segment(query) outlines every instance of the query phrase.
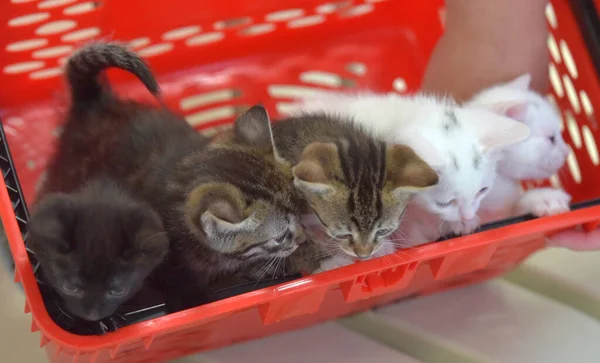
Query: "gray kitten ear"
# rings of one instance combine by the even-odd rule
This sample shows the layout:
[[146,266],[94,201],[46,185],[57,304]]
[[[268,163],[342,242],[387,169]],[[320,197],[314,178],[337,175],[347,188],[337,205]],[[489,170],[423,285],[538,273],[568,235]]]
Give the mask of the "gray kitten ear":
[[293,167],[292,171],[294,176],[294,185],[301,191],[306,194],[311,194],[324,195],[333,192],[334,188],[330,185],[335,175],[341,172],[341,168],[339,159],[337,146],[333,143],[314,142],[308,145],[304,150],[301,156],[299,163]]
[[256,205],[248,206],[241,191],[233,185],[226,183],[209,183],[198,187],[190,194],[186,202],[186,220],[194,232],[205,236],[207,245],[216,250],[223,252],[233,252],[235,248],[232,237],[235,233],[253,231],[257,226],[254,216],[257,214]]
[[273,153],[277,158],[277,154],[273,137],[269,115],[264,107],[260,105],[255,105],[248,110],[237,117],[234,126],[234,132],[237,141],[242,144],[253,148],[265,153]]

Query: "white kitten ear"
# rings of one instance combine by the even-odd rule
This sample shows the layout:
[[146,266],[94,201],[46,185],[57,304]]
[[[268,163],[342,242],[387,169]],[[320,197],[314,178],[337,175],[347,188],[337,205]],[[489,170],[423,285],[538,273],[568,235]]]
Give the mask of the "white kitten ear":
[[505,85],[511,88],[519,89],[524,90],[528,90],[530,86],[532,78],[530,73],[526,73],[506,83]]
[[503,102],[497,103],[491,106],[491,110],[498,114],[506,116],[514,120],[522,122],[526,122],[530,104],[526,101],[507,101]]
[[475,114],[480,114],[476,118],[469,123],[481,142],[485,151],[491,151],[515,144],[528,138],[530,134],[530,130],[528,126],[522,123],[506,117],[484,110],[473,110]]

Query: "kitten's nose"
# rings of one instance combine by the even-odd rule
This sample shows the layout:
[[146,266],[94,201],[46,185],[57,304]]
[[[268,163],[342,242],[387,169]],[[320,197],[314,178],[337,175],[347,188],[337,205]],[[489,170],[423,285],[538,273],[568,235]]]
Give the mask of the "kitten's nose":
[[353,250],[357,257],[364,259],[370,257],[373,251],[373,246],[371,245],[366,245],[360,246],[362,245],[358,245],[354,246]]

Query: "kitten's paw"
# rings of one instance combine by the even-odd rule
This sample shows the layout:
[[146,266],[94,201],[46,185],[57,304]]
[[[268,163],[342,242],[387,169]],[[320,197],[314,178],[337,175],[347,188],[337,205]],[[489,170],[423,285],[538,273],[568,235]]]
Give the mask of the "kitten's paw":
[[569,204],[571,199],[571,196],[562,190],[551,188],[538,188],[526,192],[519,202],[517,208],[518,214],[525,214],[530,213],[538,217],[549,216],[564,213],[570,210]]
[[457,235],[464,235],[469,234],[475,231],[480,225],[480,219],[477,215],[476,217],[470,220],[465,221],[453,222],[446,222],[451,232]]
[[313,274],[319,273],[331,270],[345,266],[349,265],[355,262],[355,259],[350,256],[344,255],[339,255],[327,259],[322,262],[321,263],[320,267],[313,271]]

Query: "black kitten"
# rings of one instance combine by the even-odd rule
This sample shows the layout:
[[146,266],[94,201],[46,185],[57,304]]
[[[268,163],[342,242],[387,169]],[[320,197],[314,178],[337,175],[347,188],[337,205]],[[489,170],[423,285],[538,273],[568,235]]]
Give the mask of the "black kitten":
[[169,242],[159,215],[147,204],[138,198],[133,189],[111,173],[115,167],[108,162],[112,146],[127,118],[118,110],[125,109],[132,115],[137,114],[137,110],[146,107],[133,102],[119,102],[106,87],[98,82],[97,77],[105,68],[116,67],[130,71],[143,81],[147,88],[156,96],[159,92],[155,79],[146,64],[136,55],[120,45],[112,43],[93,43],[75,52],[67,63],[66,74],[71,88],[72,104],[55,154],[49,164],[46,179],[39,193],[30,224],[30,237],[27,245],[35,252],[48,283],[64,298],[66,307],[72,313],[86,320],[98,320],[110,315],[139,289],[150,272],[162,262],[168,251]]
[[117,308],[140,288],[145,278],[163,259],[167,253],[168,241],[160,217],[146,204],[134,199],[115,183],[106,179],[97,179],[85,185],[80,191],[69,194],[54,193],[43,199],[37,206],[29,227],[30,245],[40,262],[46,280],[64,300],[66,309],[85,320],[97,320],[112,315]]

